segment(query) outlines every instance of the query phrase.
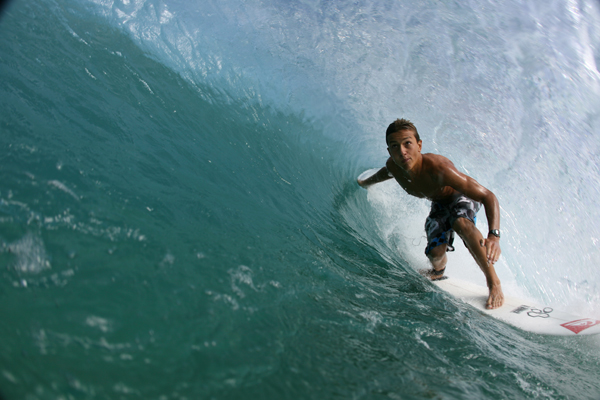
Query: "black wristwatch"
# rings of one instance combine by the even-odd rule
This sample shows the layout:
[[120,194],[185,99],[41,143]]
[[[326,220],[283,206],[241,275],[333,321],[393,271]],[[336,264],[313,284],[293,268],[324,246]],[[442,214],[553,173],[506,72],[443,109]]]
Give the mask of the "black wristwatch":
[[500,236],[500,230],[496,229],[492,229],[494,230],[490,230],[489,233],[490,234],[499,238],[500,238],[501,234]]

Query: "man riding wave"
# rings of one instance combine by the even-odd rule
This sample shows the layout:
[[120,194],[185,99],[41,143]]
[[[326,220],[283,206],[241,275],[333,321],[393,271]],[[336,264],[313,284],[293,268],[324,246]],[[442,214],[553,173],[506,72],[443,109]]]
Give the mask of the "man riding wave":
[[[494,266],[501,254],[500,243],[500,221],[499,204],[495,195],[472,178],[458,171],[452,162],[444,156],[429,153],[421,154],[422,142],[414,124],[405,119],[399,119],[390,124],[386,132],[386,140],[390,157],[383,168],[371,176],[363,180],[359,179],[358,184],[366,188],[374,184],[394,178],[407,193],[414,196],[431,200],[433,204],[425,225],[428,241],[425,252],[432,265],[429,275],[432,280],[440,279],[443,275],[447,261],[447,250],[452,250],[452,240],[454,232],[458,234],[485,275],[489,292],[486,307],[491,310],[502,306],[504,299],[500,281],[495,271]],[[483,204],[490,231],[485,239],[475,225],[475,215]]]

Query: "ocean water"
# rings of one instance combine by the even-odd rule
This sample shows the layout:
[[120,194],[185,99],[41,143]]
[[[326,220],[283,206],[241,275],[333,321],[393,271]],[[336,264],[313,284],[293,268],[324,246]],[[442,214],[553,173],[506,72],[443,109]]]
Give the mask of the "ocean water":
[[[497,266],[505,291],[600,320],[600,278],[597,272],[600,234],[600,113],[600,4],[592,1],[556,0],[540,2],[486,1],[152,0],[15,0],[4,8],[0,22],[0,398],[7,399],[600,399],[600,337],[561,338],[527,333],[487,317],[443,293],[416,272],[425,266],[423,225],[429,204],[406,195],[391,181],[365,191],[355,184],[358,173],[386,162],[384,128],[397,117],[409,118],[418,126],[426,152],[441,153],[496,194],[501,204],[503,255]],[[485,283],[460,244],[447,274]],[[478,228],[487,230],[484,214],[479,214]]]

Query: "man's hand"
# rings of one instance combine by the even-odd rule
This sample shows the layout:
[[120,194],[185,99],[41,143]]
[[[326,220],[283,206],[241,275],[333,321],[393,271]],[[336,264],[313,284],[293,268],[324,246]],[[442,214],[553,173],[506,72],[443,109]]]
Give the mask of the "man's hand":
[[486,255],[489,263],[494,264],[497,262],[501,254],[501,251],[499,243],[499,238],[494,236],[485,239],[481,239],[480,243],[481,247],[486,247]]

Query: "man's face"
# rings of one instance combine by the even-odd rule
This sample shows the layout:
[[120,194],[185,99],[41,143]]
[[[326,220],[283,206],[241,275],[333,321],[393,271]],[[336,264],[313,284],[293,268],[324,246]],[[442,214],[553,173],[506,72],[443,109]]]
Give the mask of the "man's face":
[[412,169],[419,159],[422,146],[422,141],[417,142],[413,130],[402,130],[391,134],[387,137],[388,151],[394,163],[404,170],[408,171]]

